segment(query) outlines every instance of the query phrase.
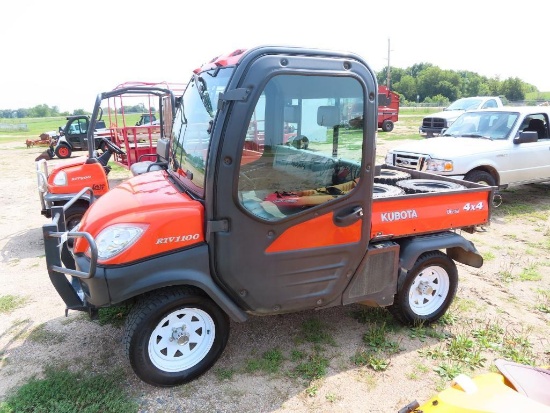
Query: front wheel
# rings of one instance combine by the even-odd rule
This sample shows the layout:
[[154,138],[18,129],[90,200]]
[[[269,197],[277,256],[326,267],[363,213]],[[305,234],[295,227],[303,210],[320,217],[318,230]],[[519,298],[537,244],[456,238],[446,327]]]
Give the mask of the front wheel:
[[68,145],[64,144],[59,144],[55,149],[55,155],[56,155],[61,159],[65,159],[70,157],[72,153],[71,149]]
[[458,273],[454,261],[445,254],[439,251],[430,251],[421,255],[410,270],[401,274],[398,281],[398,290],[393,305],[388,308],[397,320],[407,325],[416,325],[420,323],[428,324],[437,321],[447,310],[455,297],[458,284]]
[[229,321],[227,315],[211,300],[196,289],[189,287],[180,287],[160,290],[147,296],[134,306],[128,316],[124,340],[127,354],[134,372],[144,381],[155,386],[165,387],[183,384],[193,380],[208,370],[221,355],[227,343],[229,335]]
[[491,186],[497,186],[496,181],[494,177],[489,173],[484,171],[479,170],[475,170],[468,173],[464,178],[465,182],[466,181],[477,183],[482,185]]

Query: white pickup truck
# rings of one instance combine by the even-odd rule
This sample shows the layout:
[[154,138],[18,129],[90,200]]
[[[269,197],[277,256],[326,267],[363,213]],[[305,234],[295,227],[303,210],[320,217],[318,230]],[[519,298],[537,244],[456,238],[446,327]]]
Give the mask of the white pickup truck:
[[456,119],[467,110],[471,110],[493,108],[503,107],[503,103],[500,97],[484,96],[477,96],[458,99],[442,111],[430,115],[423,118],[422,124],[419,128],[419,133],[429,138],[430,138],[441,133],[444,129],[449,128]]
[[456,121],[438,137],[413,142],[401,145],[388,152],[385,160],[386,164],[411,169],[430,172],[445,176],[498,187],[502,189],[510,185],[550,181],[550,139],[549,130],[550,108],[538,106],[508,107],[468,111],[458,117]]

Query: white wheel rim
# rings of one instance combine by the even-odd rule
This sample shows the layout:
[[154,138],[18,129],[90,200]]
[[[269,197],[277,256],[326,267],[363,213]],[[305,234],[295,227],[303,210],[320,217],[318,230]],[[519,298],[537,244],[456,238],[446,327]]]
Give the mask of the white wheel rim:
[[437,311],[444,303],[448,295],[449,291],[450,282],[448,273],[441,266],[429,266],[421,271],[415,278],[409,290],[409,304],[414,313],[420,316],[427,316]]
[[215,338],[215,323],[208,313],[200,309],[194,308],[183,308],[169,314],[160,321],[150,336],[148,351],[151,361],[158,369],[168,372],[178,372],[186,370],[198,364],[209,353]]

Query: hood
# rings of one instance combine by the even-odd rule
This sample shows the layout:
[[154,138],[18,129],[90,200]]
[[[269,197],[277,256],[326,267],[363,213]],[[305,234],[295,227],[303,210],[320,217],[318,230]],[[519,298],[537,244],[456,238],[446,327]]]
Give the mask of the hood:
[[[135,261],[151,255],[157,255],[173,250],[187,247],[204,241],[204,209],[201,203],[174,187],[169,181],[167,171],[155,171],[136,176],[127,180],[108,192],[92,204],[83,217],[80,223],[79,231],[86,231],[96,238],[102,230],[115,224],[122,224],[140,227],[144,229],[144,233],[132,247],[105,262],[112,264],[118,264]],[[80,238],[75,244],[74,251],[78,253],[86,251],[87,245],[85,239]]]
[[445,159],[455,158],[463,156],[470,156],[474,154],[479,154],[487,152],[493,152],[507,145],[508,140],[492,140],[476,138],[448,137],[437,137],[403,144],[390,151],[393,153],[401,153],[406,152],[420,154],[429,154],[432,158]]
[[449,120],[450,119],[455,119],[466,111],[462,110],[445,110],[447,111],[443,111],[435,113],[425,117],[426,118],[440,118]]

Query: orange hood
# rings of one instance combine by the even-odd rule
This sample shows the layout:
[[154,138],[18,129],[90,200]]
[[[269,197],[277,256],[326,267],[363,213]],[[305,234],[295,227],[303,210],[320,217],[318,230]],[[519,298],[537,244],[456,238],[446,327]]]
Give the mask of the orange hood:
[[[81,221],[79,231],[89,232],[95,240],[102,230],[114,224],[128,224],[142,227],[145,231],[134,244],[119,254],[103,262],[107,264],[120,264],[142,259],[147,257],[190,246],[204,241],[204,210],[203,205],[179,190],[168,181],[168,176],[165,170],[147,173],[131,178],[114,188],[91,205]],[[84,252],[88,246],[84,239],[79,239],[75,246],[75,253]]]

